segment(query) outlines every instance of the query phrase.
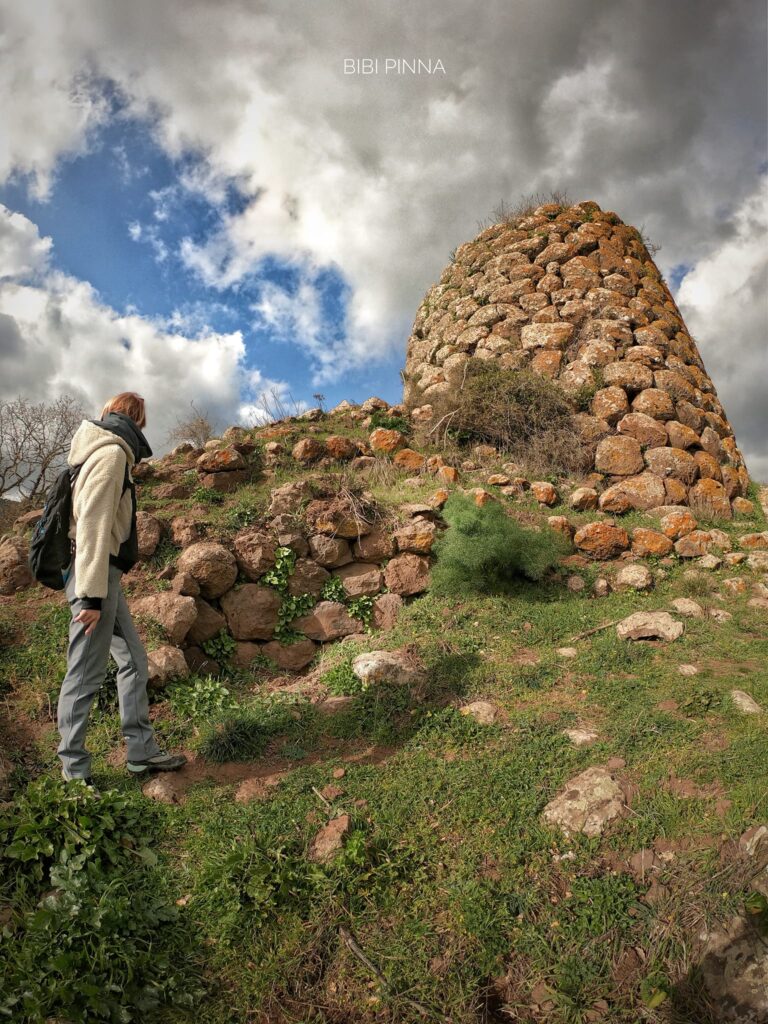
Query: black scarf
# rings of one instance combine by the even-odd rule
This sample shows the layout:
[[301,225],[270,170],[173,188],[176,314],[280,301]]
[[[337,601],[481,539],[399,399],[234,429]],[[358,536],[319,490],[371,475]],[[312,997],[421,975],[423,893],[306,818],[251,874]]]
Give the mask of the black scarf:
[[151,457],[153,452],[141,430],[133,420],[125,414],[120,412],[109,412],[103,419],[90,421],[96,425],[115,434],[128,443],[134,454],[136,465],[143,459]]

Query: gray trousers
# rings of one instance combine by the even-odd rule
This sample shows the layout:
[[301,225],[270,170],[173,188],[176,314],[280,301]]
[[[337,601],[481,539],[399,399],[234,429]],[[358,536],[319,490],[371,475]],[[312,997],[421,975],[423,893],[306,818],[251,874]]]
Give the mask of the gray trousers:
[[90,775],[90,756],[84,746],[89,712],[96,694],[104,682],[110,652],[117,665],[117,687],[119,702],[121,730],[126,741],[128,760],[143,760],[160,752],[149,720],[147,691],[148,673],[146,652],[133,624],[121,585],[122,572],[115,566],[109,566],[108,593],[102,602],[101,617],[89,637],[85,633],[85,624],[73,620],[82,609],[82,603],[75,595],[74,562],[64,588],[73,615],[70,624],[66,674],[61,687],[58,704],[58,727],[61,738],[58,751],[66,778],[82,778]]

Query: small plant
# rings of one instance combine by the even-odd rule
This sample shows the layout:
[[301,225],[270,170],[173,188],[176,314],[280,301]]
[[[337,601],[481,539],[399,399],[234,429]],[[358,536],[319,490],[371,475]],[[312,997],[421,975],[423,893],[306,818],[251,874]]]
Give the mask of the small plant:
[[435,594],[462,596],[468,592],[485,593],[508,589],[511,584],[522,577],[532,580],[540,580],[548,570],[554,567],[565,550],[565,540],[550,529],[538,531],[522,527],[506,513],[499,503],[491,502],[479,508],[470,497],[454,492],[445,504],[443,514],[450,528],[437,540],[434,550],[438,560],[433,568],[431,588]]
[[374,600],[372,596],[366,595],[361,596],[361,597],[349,600],[347,604],[348,611],[352,618],[359,619],[368,631],[371,627],[374,605]]
[[191,685],[188,680],[171,684],[166,691],[172,708],[176,714],[197,724],[219,717],[224,713],[238,708],[238,704],[221,681],[211,676],[196,679]]
[[289,547],[277,547],[275,565],[261,577],[261,582],[274,587],[282,593],[287,592],[288,580],[294,570],[296,562],[296,553]]
[[224,494],[214,489],[200,485],[195,488],[191,496],[194,500],[200,503],[212,505],[219,505],[223,503],[224,499]]
[[275,631],[275,636],[281,643],[290,643],[301,637],[290,629],[290,623],[295,619],[307,613],[314,607],[316,600],[312,594],[292,595],[285,593],[278,612],[278,621]]
[[377,410],[371,415],[370,429],[383,428],[397,430],[406,435],[410,434],[412,429],[410,422],[402,417],[389,415],[383,410]]
[[226,522],[228,527],[234,530],[238,530],[258,523],[261,517],[261,509],[247,500],[241,500],[235,505],[228,509],[226,513]]
[[236,640],[226,630],[222,629],[212,638],[203,642],[201,646],[207,655],[222,666],[228,666],[236,649]]
[[368,687],[353,672],[350,661],[346,660],[335,665],[321,677],[321,683],[327,686],[329,693],[336,696],[354,696],[364,692]]
[[332,601],[344,603],[347,596],[341,578],[337,576],[331,576],[325,583],[321,592],[321,599],[325,601]]

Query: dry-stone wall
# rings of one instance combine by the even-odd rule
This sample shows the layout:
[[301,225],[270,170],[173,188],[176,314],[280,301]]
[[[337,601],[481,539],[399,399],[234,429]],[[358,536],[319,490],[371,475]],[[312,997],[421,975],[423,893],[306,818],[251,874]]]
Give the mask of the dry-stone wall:
[[517,221],[494,225],[460,248],[417,312],[407,351],[404,398],[416,421],[430,422],[433,400],[459,387],[468,360],[494,361],[502,368],[524,368],[554,379],[573,400],[579,432],[594,446],[594,468],[600,484],[600,508],[611,513],[668,505],[687,505],[708,518],[731,518],[733,499],[746,495],[749,479],[733,431],[679,310],[637,231],[591,201],[567,207],[547,203]]

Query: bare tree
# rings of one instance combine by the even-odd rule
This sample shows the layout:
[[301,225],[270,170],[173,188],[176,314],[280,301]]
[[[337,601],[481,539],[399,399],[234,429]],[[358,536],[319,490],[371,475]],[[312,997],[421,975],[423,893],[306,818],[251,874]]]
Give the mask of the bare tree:
[[20,396],[12,401],[0,401],[0,495],[13,494],[28,501],[41,499],[65,465],[72,435],[86,414],[80,403],[70,396],[62,396],[51,402],[32,403]]
[[303,411],[301,403],[294,398],[292,394],[276,386],[272,386],[269,390],[263,391],[258,395],[255,405],[255,410],[251,414],[248,425],[252,428],[262,426],[266,423],[273,423],[297,416]]
[[168,433],[167,444],[176,444],[186,442],[193,444],[197,448],[202,448],[209,439],[218,436],[219,425],[207,409],[197,410],[194,401],[190,401],[191,413],[185,417],[177,417],[176,426]]

